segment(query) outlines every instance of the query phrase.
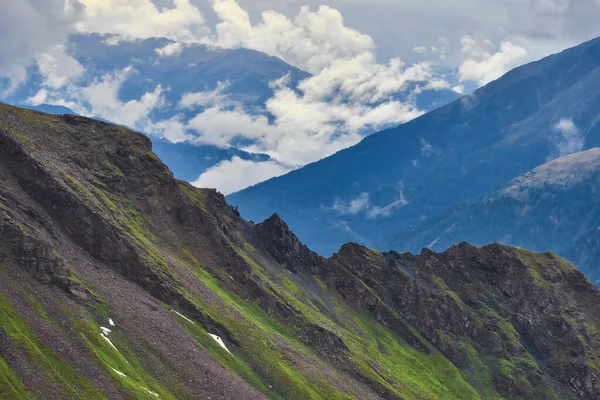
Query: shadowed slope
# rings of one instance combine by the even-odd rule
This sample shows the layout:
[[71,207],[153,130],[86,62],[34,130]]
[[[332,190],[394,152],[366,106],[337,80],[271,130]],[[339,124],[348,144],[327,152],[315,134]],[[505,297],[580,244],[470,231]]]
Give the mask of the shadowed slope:
[[220,194],[178,181],[152,152],[149,138],[119,127],[75,116],[53,116],[0,105],[0,393],[7,398],[210,398],[410,398],[437,399],[593,397],[598,395],[597,327],[598,292],[573,267],[554,256],[494,246],[479,249],[463,245],[440,255],[428,252],[418,256],[379,253],[349,243],[332,259],[324,259],[303,246],[277,215],[257,226],[240,218]]

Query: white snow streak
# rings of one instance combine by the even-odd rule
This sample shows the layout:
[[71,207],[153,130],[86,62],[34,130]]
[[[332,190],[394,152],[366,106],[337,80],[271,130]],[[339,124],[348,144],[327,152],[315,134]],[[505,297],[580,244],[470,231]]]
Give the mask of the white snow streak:
[[180,313],[174,310],[170,310],[174,313],[178,315],[183,318],[189,322],[193,324],[195,324],[195,322],[186,317]]
[[147,391],[150,394],[158,398],[159,396],[160,395],[155,392],[144,387],[142,387],[142,389]]
[[438,242],[442,237],[444,235],[450,232],[455,226],[455,224],[453,224],[453,225],[445,230],[435,239],[430,243],[427,246],[428,249],[433,249],[433,248]]
[[228,349],[221,338],[219,336],[212,334],[209,333],[210,336],[223,348],[230,354],[232,354]]
[[103,333],[100,335],[115,349],[118,353],[118,350],[108,337]]
[[103,334],[107,335],[111,333],[112,331],[112,330],[105,327],[103,327],[101,326],[100,328]]

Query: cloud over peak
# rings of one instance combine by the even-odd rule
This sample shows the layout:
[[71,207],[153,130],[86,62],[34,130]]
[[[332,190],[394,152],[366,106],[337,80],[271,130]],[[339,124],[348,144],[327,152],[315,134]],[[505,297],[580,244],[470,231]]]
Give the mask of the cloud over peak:
[[[414,119],[422,114],[415,99],[426,90],[454,90],[461,93],[496,79],[513,67],[534,57],[536,34],[551,26],[549,37],[592,30],[599,8],[596,0],[528,0],[529,8],[488,0],[461,0],[451,5],[431,0],[366,3],[332,0],[325,5],[313,0],[275,2],[264,0],[214,0],[202,3],[195,0],[24,0],[3,7],[10,12],[0,17],[0,32],[16,40],[0,44],[4,56],[0,62],[0,77],[11,77],[11,83],[0,91],[13,88],[26,77],[25,67],[34,59],[43,81],[29,101],[37,104],[45,102],[69,107],[83,114],[103,118],[177,142],[184,141],[223,147],[236,146],[245,151],[268,154],[274,161],[256,167],[263,177],[313,162],[355,144],[369,133]],[[301,82],[293,82],[285,75],[271,83],[272,93],[261,107],[250,107],[227,96],[229,82],[222,82],[216,87],[197,88],[173,97],[170,87],[154,81],[141,92],[122,100],[120,91],[136,73],[136,62],[94,75],[84,68],[67,39],[72,32],[105,34],[105,42],[112,45],[154,37],[164,37],[173,40],[149,51],[155,65],[167,64],[197,45],[228,49],[243,48],[258,50],[313,74]],[[222,171],[221,183],[229,179],[231,168],[244,164],[249,169],[248,162],[230,160],[216,166],[201,181]],[[426,22],[428,34],[419,35],[407,30],[416,17]],[[423,155],[433,156],[436,150],[423,143]],[[581,29],[572,26],[574,19],[580,19]],[[377,19],[362,18],[368,10]],[[381,48],[394,49],[394,54],[382,52]],[[446,29],[460,22],[461,29]],[[31,24],[15,23],[26,18]]]
[[288,18],[283,14],[272,11],[263,11],[261,23],[253,25],[247,12],[234,0],[214,0],[214,9],[221,21],[216,26],[216,34],[204,42],[220,47],[229,48],[243,47],[256,50],[278,57],[291,64],[312,73],[318,72],[330,65],[336,60],[353,58],[357,55],[374,50],[375,44],[371,37],[346,26],[340,11],[327,6],[321,6],[314,12],[307,6],[303,6],[294,18]]
[[551,140],[555,146],[559,157],[579,152],[583,150],[584,146],[585,138],[571,118],[561,118],[557,123],[552,126],[553,135],[551,136]]
[[75,25],[78,32],[118,35],[113,39],[113,43],[119,40],[128,40],[155,37],[165,37],[176,41],[189,42],[196,42],[206,34],[205,20],[201,11],[188,0],[172,0],[170,6],[159,9],[151,0],[78,0],[86,8],[83,18]]
[[513,68],[518,65],[519,61],[529,53],[524,47],[508,41],[503,41],[498,48],[494,48],[494,45],[488,41],[484,41],[483,46],[481,46],[471,37],[467,35],[462,38],[462,52],[468,56],[459,68],[460,81],[476,81],[482,86],[500,77]]

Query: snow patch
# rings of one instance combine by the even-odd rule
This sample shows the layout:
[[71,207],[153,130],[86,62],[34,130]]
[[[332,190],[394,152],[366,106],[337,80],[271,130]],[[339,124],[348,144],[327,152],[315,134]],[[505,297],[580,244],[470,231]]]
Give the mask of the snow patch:
[[223,348],[230,354],[232,354],[228,349],[221,338],[219,336],[212,334],[209,333],[210,336]]
[[112,348],[113,346],[114,350],[118,352],[118,349],[116,347],[107,336],[103,333],[101,333],[101,335],[111,346]]
[[125,377],[127,376],[123,373],[113,368],[112,367],[113,371],[114,371],[119,375],[123,377]]
[[144,387],[142,387],[142,389],[147,391],[150,394],[158,398],[159,397],[160,397],[158,393],[154,392],[153,391],[148,389]]
[[105,327],[103,327],[101,326],[100,328],[103,334],[107,335],[111,333],[112,331],[112,330]]
[[115,324],[112,319],[109,318],[109,321],[108,319],[110,326],[113,326],[114,328]]
[[195,322],[190,319],[186,317],[180,313],[174,310],[170,310],[174,313],[183,318],[189,322],[193,324],[195,324]]

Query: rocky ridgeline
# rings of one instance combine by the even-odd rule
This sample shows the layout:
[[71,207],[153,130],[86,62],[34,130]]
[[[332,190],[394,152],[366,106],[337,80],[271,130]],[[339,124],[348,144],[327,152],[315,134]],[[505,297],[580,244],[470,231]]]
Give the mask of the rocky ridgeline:
[[150,141],[144,136],[116,126],[74,116],[57,117],[0,105],[0,368],[0,398],[232,398],[486,399],[499,398],[527,399],[598,398],[600,394],[600,293],[579,271],[559,257],[494,244],[480,248],[461,243],[442,253],[380,253],[355,244],[346,244],[329,260],[305,247],[276,214],[259,225],[241,219],[219,193],[178,181],[152,152]]

